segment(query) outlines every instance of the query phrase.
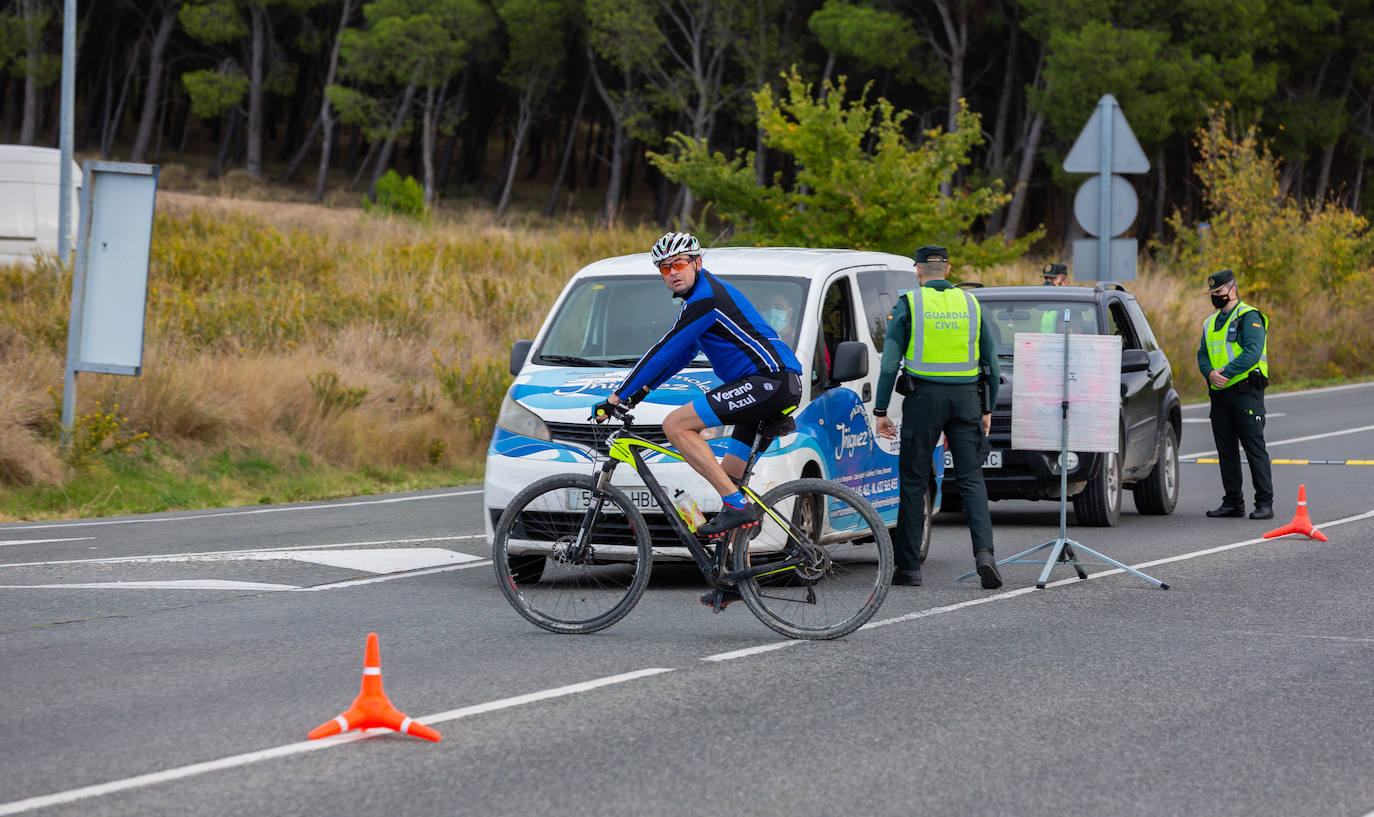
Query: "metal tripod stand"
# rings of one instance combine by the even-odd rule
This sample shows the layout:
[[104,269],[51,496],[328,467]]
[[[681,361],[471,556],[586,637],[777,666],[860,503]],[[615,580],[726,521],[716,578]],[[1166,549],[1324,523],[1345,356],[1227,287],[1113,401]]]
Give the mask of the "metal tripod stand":
[[[998,566],[1009,564],[1042,564],[1038,560],[1024,558],[1047,549],[1051,550],[1036,584],[1037,588],[1044,589],[1051,572],[1057,564],[1065,564],[1073,566],[1080,580],[1088,577],[1082,566],[1089,564],[1106,564],[1122,570],[1154,584],[1161,589],[1168,589],[1169,585],[1066,537],[1068,448],[1069,384],[1069,332],[1070,310],[1066,308],[1064,312],[1064,354],[1063,387],[1061,407],[1061,446],[1059,464],[1061,480],[1059,526],[1059,536],[1055,539],[996,562]],[[1084,561],[1078,556],[1079,551],[1094,557],[1099,561]],[[959,577],[960,581],[974,576],[977,572],[971,572]]]

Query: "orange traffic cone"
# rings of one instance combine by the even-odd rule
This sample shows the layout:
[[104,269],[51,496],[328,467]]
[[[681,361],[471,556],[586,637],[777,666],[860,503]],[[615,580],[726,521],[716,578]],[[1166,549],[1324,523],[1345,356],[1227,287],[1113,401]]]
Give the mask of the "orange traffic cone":
[[1304,484],[1299,486],[1297,507],[1294,519],[1287,525],[1263,534],[1263,538],[1267,539],[1295,533],[1304,535],[1325,542],[1329,539],[1313,525],[1308,514]]
[[432,741],[439,741],[441,736],[438,731],[417,722],[394,707],[383,690],[379,656],[379,640],[376,633],[369,633],[366,640],[365,662],[360,693],[347,711],[314,729],[308,735],[309,739],[320,739],[352,729],[364,729],[374,727],[383,727]]

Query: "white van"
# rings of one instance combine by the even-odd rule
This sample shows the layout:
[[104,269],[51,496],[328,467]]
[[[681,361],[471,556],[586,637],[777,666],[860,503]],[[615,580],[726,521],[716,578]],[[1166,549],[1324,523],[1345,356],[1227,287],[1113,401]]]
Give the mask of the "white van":
[[[32,264],[38,255],[56,256],[58,248],[61,150],[50,148],[15,145],[0,145],[0,263],[21,263]],[[73,193],[71,215],[71,245],[74,246],[78,220],[82,174],[77,162],[72,162]]]
[[[796,431],[774,442],[757,463],[750,485],[761,494],[778,484],[801,477],[819,477],[839,482],[863,494],[891,527],[896,521],[898,502],[897,441],[877,436],[871,415],[888,312],[901,293],[918,285],[912,258],[877,252],[789,248],[724,248],[705,251],[704,267],[737,287],[774,326],[802,363],[803,398],[794,418]],[[593,406],[606,398],[643,354],[673,326],[681,307],[653,268],[647,252],[598,261],[576,272],[559,296],[535,339],[515,342],[511,355],[511,371],[516,377],[502,404],[487,455],[484,488],[487,542],[506,504],[521,489],[553,472],[592,472],[594,458],[604,459],[607,429],[588,420]],[[634,411],[636,433],[667,446],[660,423],[672,409],[721,384],[704,357],[699,358],[650,394]],[[614,480],[646,515],[658,559],[689,559],[659,510],[633,469],[617,469]],[[645,457],[670,496],[678,489],[688,492],[708,514],[720,509],[720,500],[709,484],[685,463],[660,454]],[[845,342],[862,344],[863,373],[845,383],[830,378],[830,363]],[[922,553],[928,548],[931,517],[939,505],[944,462],[943,439],[934,454]],[[719,457],[732,429],[725,426],[704,432]],[[889,416],[900,426],[901,400],[894,394]]]

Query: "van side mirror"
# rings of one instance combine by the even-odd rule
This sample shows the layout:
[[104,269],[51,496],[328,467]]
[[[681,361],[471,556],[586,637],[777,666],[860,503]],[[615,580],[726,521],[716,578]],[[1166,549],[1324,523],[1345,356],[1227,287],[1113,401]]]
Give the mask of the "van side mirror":
[[831,373],[831,381],[837,383],[850,381],[867,376],[869,359],[868,346],[864,343],[857,341],[844,341],[839,344],[835,352]]
[[518,375],[520,371],[527,359],[532,345],[532,340],[517,340],[513,345],[511,352],[509,363],[509,370],[512,375]]
[[1147,371],[1149,367],[1149,353],[1142,349],[1127,349],[1122,351],[1122,362],[1121,371],[1124,373]]

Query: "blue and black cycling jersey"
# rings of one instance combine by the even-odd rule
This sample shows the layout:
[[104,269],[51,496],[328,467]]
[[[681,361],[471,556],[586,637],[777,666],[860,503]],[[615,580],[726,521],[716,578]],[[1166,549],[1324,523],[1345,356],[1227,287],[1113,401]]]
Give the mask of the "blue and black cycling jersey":
[[753,374],[789,372],[800,375],[801,367],[795,355],[743,294],[730,284],[702,268],[692,289],[686,294],[683,307],[673,327],[643,356],[615,392],[621,400],[640,399],[690,363],[700,350],[708,358],[717,377],[725,384]]

